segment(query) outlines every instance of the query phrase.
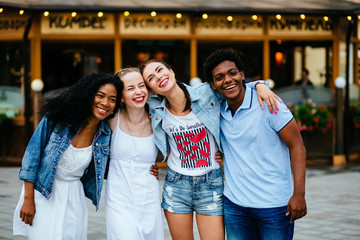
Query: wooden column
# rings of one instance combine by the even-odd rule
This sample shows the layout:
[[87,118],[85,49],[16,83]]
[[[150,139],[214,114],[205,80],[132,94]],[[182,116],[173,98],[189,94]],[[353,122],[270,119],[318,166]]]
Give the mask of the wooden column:
[[190,78],[198,77],[197,70],[197,40],[193,38],[192,40],[191,38],[190,49]]
[[263,39],[263,80],[270,79],[270,41],[268,37],[268,17],[266,16],[264,16],[263,20],[264,22]]
[[42,81],[42,77],[41,56],[41,44],[40,23],[40,16],[35,16],[32,26],[32,30],[30,34],[30,54],[31,80],[37,79],[41,79]]
[[270,43],[268,39],[265,39],[263,42],[263,76],[264,80],[269,79],[270,79]]
[[115,14],[115,30],[114,49],[114,71],[115,73],[121,69],[122,67],[122,55],[121,40],[119,32],[120,32],[120,25],[119,27],[120,18],[119,14]]

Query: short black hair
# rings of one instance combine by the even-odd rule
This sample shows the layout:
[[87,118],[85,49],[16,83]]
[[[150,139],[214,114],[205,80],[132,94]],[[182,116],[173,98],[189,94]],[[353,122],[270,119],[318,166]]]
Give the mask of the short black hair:
[[304,68],[301,70],[307,74],[305,75],[309,75],[309,73],[308,69]]
[[205,79],[209,83],[213,81],[213,77],[212,72],[215,67],[221,63],[228,60],[234,62],[239,71],[243,71],[244,69],[244,65],[240,57],[236,51],[232,49],[218,49],[210,55],[209,56],[206,60],[203,66],[204,73]]

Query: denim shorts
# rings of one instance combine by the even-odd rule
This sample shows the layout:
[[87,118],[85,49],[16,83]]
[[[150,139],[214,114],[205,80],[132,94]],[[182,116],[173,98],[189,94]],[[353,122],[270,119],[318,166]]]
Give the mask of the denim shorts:
[[168,167],[163,189],[162,200],[161,205],[163,209],[173,213],[190,213],[194,211],[197,213],[205,215],[223,215],[223,196],[224,184],[222,170],[221,168],[211,171],[201,176],[189,176],[178,173]]

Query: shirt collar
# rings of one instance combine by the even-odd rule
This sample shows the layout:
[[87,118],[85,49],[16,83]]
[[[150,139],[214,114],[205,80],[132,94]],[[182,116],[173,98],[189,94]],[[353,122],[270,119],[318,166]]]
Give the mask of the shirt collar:
[[[236,112],[242,109],[250,109],[252,104],[252,100],[253,92],[251,88],[249,87],[244,86],[245,90],[245,93],[243,101],[239,108],[238,108]],[[229,106],[227,102],[228,101],[224,101],[225,106],[224,107],[226,111],[230,111],[231,113],[232,109]]]

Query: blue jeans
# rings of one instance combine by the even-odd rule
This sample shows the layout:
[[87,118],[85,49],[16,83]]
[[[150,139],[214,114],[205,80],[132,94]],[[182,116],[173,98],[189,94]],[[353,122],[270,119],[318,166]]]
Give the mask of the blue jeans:
[[273,208],[250,208],[238,206],[232,202],[226,197],[224,195],[224,218],[227,237],[228,240],[256,240],[260,239],[269,240],[288,240],[293,238],[294,227],[294,223],[290,224],[290,216],[285,215],[287,208],[286,206]]

